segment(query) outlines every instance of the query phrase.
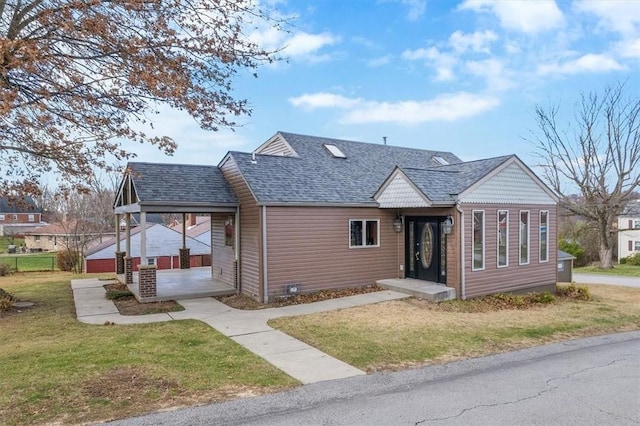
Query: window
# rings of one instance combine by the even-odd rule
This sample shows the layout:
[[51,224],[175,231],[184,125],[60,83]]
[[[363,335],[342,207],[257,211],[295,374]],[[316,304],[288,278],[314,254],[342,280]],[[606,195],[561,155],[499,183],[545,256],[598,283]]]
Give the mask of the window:
[[549,240],[548,227],[549,211],[540,211],[539,232],[539,262],[548,262],[548,252]]
[[324,147],[331,153],[333,157],[338,158],[346,158],[346,156],[336,145],[330,144],[324,144]]
[[30,222],[34,222],[35,220],[35,215],[31,214],[29,214],[28,217],[28,221]]
[[509,228],[509,212],[506,210],[499,210],[497,217],[497,264],[498,267],[504,267],[508,266],[508,250]]
[[34,238],[35,241],[40,241],[40,235],[35,235]]
[[5,220],[5,216],[4,214],[0,214],[0,221],[4,221]]
[[13,221],[17,221],[18,220],[18,216],[17,214],[13,214]]
[[53,240],[53,236],[49,235],[48,237],[48,241],[52,241]]
[[436,162],[441,165],[448,165],[449,163],[449,162],[445,160],[442,156],[433,156],[432,159]]
[[634,223],[634,229],[640,229],[640,220],[635,220]]
[[519,218],[519,265],[525,265],[529,263],[529,230],[530,232],[529,223],[529,211],[520,211]]
[[472,232],[473,260],[472,270],[480,270],[484,269],[484,211],[477,211],[473,210],[473,228]]
[[150,257],[148,258],[147,259],[147,265],[151,266],[156,265],[156,258],[154,257]]
[[379,247],[379,219],[350,219],[350,241],[349,246],[350,248],[359,247]]
[[634,251],[640,251],[640,241],[635,241],[634,244]]

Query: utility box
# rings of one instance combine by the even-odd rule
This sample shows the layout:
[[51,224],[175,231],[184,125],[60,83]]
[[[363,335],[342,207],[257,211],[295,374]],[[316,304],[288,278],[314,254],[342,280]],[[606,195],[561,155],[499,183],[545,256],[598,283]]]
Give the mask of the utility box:
[[558,250],[557,263],[558,261],[557,270],[557,282],[565,282],[572,283],[572,276],[573,262],[576,258],[572,255],[563,251]]

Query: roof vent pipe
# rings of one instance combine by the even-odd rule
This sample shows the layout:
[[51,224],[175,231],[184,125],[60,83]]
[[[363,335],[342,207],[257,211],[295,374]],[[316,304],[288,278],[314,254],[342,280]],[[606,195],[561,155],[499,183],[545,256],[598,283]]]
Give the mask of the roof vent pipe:
[[257,164],[256,155],[255,157],[255,152],[252,152],[251,164]]
[[384,145],[387,145],[387,136],[383,136],[383,141]]

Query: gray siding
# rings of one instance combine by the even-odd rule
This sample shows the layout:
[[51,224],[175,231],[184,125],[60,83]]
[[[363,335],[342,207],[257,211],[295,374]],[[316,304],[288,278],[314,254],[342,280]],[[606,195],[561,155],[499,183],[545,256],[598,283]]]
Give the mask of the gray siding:
[[261,268],[260,259],[261,233],[260,210],[255,199],[245,181],[240,174],[236,163],[233,157],[229,157],[221,167],[224,176],[236,195],[240,204],[240,238],[239,280],[242,293],[254,298],[259,299],[261,295]]
[[[374,284],[376,280],[387,278],[396,278],[400,275],[399,266],[405,262],[400,256],[403,245],[402,234],[398,234],[393,230],[394,210],[383,210],[374,208],[289,207],[267,207],[268,234],[267,239],[267,257],[269,292],[270,297],[284,294],[286,283],[301,283],[303,293],[325,289],[354,287]],[[380,219],[380,247],[362,248],[349,248],[349,219]]]
[[[465,272],[466,294],[467,298],[503,292],[519,291],[541,286],[556,284],[557,252],[557,236],[556,205],[514,205],[504,206],[492,204],[465,204],[463,208],[465,216]],[[473,210],[485,210],[485,270],[472,271],[473,248],[472,243],[472,238]],[[508,267],[497,268],[497,210],[509,210],[509,240]],[[530,211],[529,265],[519,265],[519,210],[526,210]],[[539,262],[539,214],[541,210],[549,210],[549,235],[548,262]]]

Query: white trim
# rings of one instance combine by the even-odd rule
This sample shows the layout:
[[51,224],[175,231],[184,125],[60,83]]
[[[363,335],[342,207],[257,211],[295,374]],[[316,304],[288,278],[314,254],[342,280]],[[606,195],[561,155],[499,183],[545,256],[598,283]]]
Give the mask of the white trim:
[[461,283],[460,287],[461,289],[461,293],[460,297],[462,300],[466,300],[466,276],[465,253],[466,249],[465,244],[465,221],[464,210],[461,208],[459,203],[456,203],[456,209],[460,214],[460,223],[459,227],[460,237],[460,246],[461,268]]
[[[549,210],[540,210],[539,213],[538,231],[539,243],[538,251],[539,257],[539,263],[548,263],[550,258],[549,253],[549,229],[550,231],[549,222],[550,217],[549,214]],[[542,261],[541,254],[542,240],[541,236],[542,232],[542,213],[546,213],[546,246],[545,244],[546,250],[546,259]]]
[[[348,245],[349,249],[357,249],[380,248],[380,241],[381,237],[380,232],[380,218],[350,218],[348,221]],[[351,226],[352,222],[362,222],[362,234],[361,236],[363,244],[361,245],[351,245]],[[366,244],[366,222],[376,222],[376,233],[377,239],[376,244]]]
[[[472,212],[472,223],[471,238],[472,258],[471,267],[472,271],[480,271],[485,270],[486,265],[485,252],[486,235],[485,231],[485,227],[486,219],[485,210],[477,210],[473,209]],[[482,267],[478,268],[475,267],[475,218],[475,213],[482,213]]]
[[[509,224],[509,210],[503,209],[497,209],[496,224],[497,227],[496,232],[496,264],[497,268],[505,268],[509,266],[509,233],[510,229]],[[500,265],[500,212],[506,212],[506,245],[505,258],[506,262],[504,265]]]
[[263,150],[272,143],[278,141],[279,139],[291,150],[291,154],[286,157],[300,157],[297,153],[280,132],[278,132],[267,140],[267,141],[262,144],[252,152],[259,155],[275,155],[273,154],[261,154]]
[[[526,265],[530,264],[530,258],[531,240],[530,233],[531,217],[530,210],[518,210],[518,232],[519,236],[518,259],[518,265]],[[522,213],[527,213],[527,257],[526,262],[522,262],[522,233],[521,229],[522,219]]]

